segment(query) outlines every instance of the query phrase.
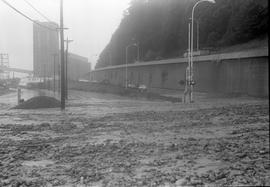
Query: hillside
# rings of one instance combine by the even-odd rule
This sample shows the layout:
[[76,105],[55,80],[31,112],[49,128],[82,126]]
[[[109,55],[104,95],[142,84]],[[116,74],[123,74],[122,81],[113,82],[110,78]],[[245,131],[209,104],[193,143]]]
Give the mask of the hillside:
[[[112,65],[124,64],[126,60],[125,51],[128,45],[135,42],[139,44],[140,61],[145,61],[159,59],[179,57],[186,51],[188,44],[188,23],[191,16],[191,9],[197,0],[132,0],[128,9],[124,12],[124,16],[118,28],[113,35],[109,43],[102,52],[97,63],[96,68]],[[267,37],[268,17],[268,0],[216,0],[215,4],[204,2],[197,7],[195,13],[195,17],[199,23],[199,43],[200,49],[207,48],[225,49],[255,40],[259,41]],[[128,53],[128,63],[133,63],[136,59],[137,51],[137,47],[130,47]],[[196,48],[196,25],[195,23],[194,34],[194,47]]]

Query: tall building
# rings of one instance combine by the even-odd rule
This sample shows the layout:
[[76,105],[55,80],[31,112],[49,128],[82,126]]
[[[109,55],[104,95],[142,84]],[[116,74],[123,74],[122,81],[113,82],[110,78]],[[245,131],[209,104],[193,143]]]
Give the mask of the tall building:
[[[56,74],[57,74],[59,66],[58,67],[59,61],[59,38],[57,30],[58,26],[56,23],[52,22],[37,22],[40,24],[33,24],[33,72],[35,77],[53,77],[55,70]],[[44,27],[43,27],[39,25],[44,25]],[[55,64],[55,68],[54,70],[54,66]]]

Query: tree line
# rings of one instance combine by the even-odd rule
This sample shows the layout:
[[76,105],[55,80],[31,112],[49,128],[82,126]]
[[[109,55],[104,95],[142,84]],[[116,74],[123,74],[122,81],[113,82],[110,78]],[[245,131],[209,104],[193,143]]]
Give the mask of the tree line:
[[[110,41],[100,55],[96,67],[97,68],[113,65],[126,64],[126,46],[135,43],[139,45],[139,61],[147,61],[161,59],[181,57],[188,47],[188,26],[191,16],[191,9],[197,0],[132,0],[129,7],[125,12],[122,20],[119,26],[112,36]],[[205,2],[200,4],[195,10],[194,41],[196,41],[196,35],[197,25],[199,25],[199,43],[200,49],[219,48],[247,42],[253,39],[265,37],[267,35],[268,21],[268,0],[216,0],[215,4]],[[128,51],[127,62],[132,63],[137,60],[137,46],[130,46]],[[196,42],[194,42],[195,47],[196,49]]]

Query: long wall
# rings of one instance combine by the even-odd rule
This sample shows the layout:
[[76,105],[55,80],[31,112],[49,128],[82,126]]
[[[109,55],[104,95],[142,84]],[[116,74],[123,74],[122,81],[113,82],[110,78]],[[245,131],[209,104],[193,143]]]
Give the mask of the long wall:
[[[259,49],[240,52],[228,53],[194,57],[194,77],[196,84],[194,88],[197,91],[202,92],[225,93],[231,93],[244,94],[254,96],[265,97],[269,97],[268,86],[269,82],[268,63],[268,49]],[[136,84],[143,84],[150,88],[174,89],[179,90],[183,90],[185,86],[179,84],[179,80],[185,80],[185,70],[187,66],[187,58],[179,58],[175,59],[171,59],[158,61],[143,62],[132,64],[128,64],[127,69],[128,79],[129,83]],[[125,85],[125,75],[126,65],[119,65],[93,70],[90,74],[90,79],[93,81],[100,81],[107,80],[116,85]]]

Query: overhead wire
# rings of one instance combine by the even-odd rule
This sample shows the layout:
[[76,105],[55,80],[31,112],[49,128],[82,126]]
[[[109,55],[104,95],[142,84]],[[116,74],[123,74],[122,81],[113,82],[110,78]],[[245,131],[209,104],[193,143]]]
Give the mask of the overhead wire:
[[46,20],[50,22],[52,22],[49,18],[42,13],[36,8],[28,1],[26,0],[22,0],[26,3],[32,8],[41,16]]
[[12,9],[27,19],[36,24],[47,29],[54,31],[58,31],[57,29],[53,29],[42,24],[34,20],[28,16],[23,13],[19,10],[13,6],[5,0],[0,0]]

